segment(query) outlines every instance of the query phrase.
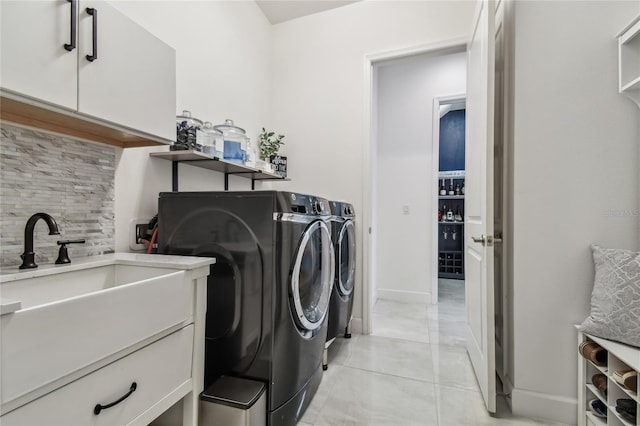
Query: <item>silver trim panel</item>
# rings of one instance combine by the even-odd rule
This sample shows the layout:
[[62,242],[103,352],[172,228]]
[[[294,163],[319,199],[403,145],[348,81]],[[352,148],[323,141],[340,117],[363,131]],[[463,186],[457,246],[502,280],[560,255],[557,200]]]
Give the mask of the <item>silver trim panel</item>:
[[303,223],[307,224],[319,219],[324,220],[327,218],[319,215],[310,215],[295,213],[273,213],[273,220],[281,222],[288,222]]
[[[339,252],[339,263],[338,268],[340,268],[342,257],[341,247],[344,236],[348,229],[348,227],[352,229],[353,240],[351,241],[352,245],[351,248],[355,250],[355,227],[353,221],[347,219],[344,223],[340,230],[339,236],[337,240],[337,245]],[[338,283],[340,290],[341,294],[345,296],[350,296],[353,291],[354,287],[353,282],[351,288],[352,289],[347,289],[345,285],[342,280],[341,269],[338,272]],[[350,268],[348,280],[352,282],[355,278],[355,255],[353,261],[349,266]],[[349,256],[353,256],[353,254],[349,253]]]
[[[291,280],[291,288],[295,309],[295,315],[306,330],[313,331],[321,327],[329,309],[329,304],[335,271],[335,254],[331,240],[331,236],[327,225],[316,217],[314,223],[305,230],[297,252]],[[302,259],[304,254],[304,250],[312,236],[319,228],[325,239],[329,253],[323,253],[322,259],[326,259],[328,254],[329,268],[322,268],[322,290],[321,299],[326,307],[319,320],[315,322],[310,321],[305,315],[301,302],[299,283],[299,278],[301,270]]]

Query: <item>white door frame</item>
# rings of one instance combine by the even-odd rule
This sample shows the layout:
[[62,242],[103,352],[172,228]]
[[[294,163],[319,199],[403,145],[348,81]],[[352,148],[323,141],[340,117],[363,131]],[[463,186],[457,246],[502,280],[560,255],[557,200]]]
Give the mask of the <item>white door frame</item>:
[[[437,176],[439,169],[439,148],[440,126],[440,106],[450,104],[459,103],[463,101],[466,103],[466,94],[458,94],[454,95],[435,97],[433,101],[433,125],[432,148],[432,169]],[[438,304],[438,274],[439,266],[438,251],[439,229],[437,218],[437,209],[439,206],[439,200],[437,186],[432,189],[432,204],[435,208],[432,212],[432,234],[435,238],[432,238],[432,264],[431,297],[431,304]]]
[[362,278],[362,321],[362,334],[371,334],[372,324],[371,326],[375,277],[373,257],[375,250],[374,246],[376,227],[374,222],[375,194],[374,178],[377,159],[377,141],[374,129],[373,104],[373,67],[375,63],[393,59],[398,59],[419,54],[440,52],[444,54],[465,51],[468,41],[468,37],[461,37],[433,43],[365,55],[363,63],[364,70],[364,131],[365,141],[362,154],[363,184],[362,192],[363,198],[361,243],[363,259]]

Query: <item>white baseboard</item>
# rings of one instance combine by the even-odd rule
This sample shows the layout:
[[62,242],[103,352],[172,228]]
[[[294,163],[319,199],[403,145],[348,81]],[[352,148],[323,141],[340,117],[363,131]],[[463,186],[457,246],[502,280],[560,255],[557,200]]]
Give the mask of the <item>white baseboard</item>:
[[513,414],[520,416],[548,420],[572,425],[577,423],[577,400],[574,398],[569,398],[557,395],[551,395],[514,388],[511,393],[511,406]]
[[422,292],[408,291],[388,289],[377,288],[377,299],[389,300],[394,301],[410,303],[431,303],[431,292]]

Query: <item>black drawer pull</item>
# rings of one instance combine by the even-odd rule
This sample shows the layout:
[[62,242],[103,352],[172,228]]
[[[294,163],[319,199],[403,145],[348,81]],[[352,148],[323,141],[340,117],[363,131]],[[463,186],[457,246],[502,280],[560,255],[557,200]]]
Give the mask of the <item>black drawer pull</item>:
[[117,400],[111,403],[105,405],[97,404],[94,408],[94,413],[95,415],[99,415],[102,410],[105,409],[110,408],[118,404],[126,399],[137,389],[137,385],[136,382],[133,382],[128,392],[120,398]]
[[91,62],[95,61],[98,57],[97,48],[97,25],[98,13],[97,9],[93,8],[86,8],[86,13],[92,16],[93,29],[92,34],[93,51],[92,55],[86,55],[86,59]]
[[73,51],[76,47],[76,33],[77,29],[76,4],[76,0],[68,0],[71,5],[71,11],[70,40],[70,44],[64,44],[64,48],[68,51]]

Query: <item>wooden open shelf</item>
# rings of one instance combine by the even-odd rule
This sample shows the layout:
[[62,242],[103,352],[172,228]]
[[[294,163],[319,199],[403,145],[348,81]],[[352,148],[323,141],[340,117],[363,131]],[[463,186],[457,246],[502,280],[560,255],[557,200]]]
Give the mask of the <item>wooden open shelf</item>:
[[53,107],[49,108],[38,104],[19,101],[5,96],[0,96],[0,120],[36,129],[40,129],[59,134],[93,142],[98,142],[123,148],[149,146],[167,145],[171,142],[129,129],[109,125],[94,119],[80,115],[75,112]]

